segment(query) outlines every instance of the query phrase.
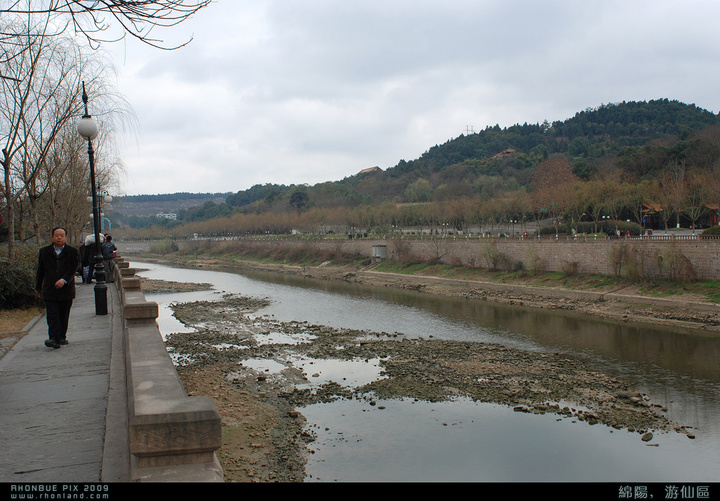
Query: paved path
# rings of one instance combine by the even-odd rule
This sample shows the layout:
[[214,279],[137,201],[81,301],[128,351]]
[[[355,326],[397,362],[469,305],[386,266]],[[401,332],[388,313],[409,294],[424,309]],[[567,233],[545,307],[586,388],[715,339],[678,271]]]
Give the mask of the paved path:
[[113,284],[108,284],[108,315],[95,315],[94,285],[82,284],[77,287],[77,295],[71,311],[67,345],[55,350],[44,346],[47,335],[47,325],[43,316],[30,330],[0,361],[0,482],[104,482],[128,480],[127,421],[122,343],[121,314],[118,294]]

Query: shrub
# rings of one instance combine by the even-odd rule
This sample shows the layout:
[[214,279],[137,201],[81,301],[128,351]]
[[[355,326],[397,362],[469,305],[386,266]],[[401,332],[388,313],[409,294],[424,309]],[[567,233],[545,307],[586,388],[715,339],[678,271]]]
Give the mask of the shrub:
[[493,270],[503,269],[509,271],[510,267],[510,262],[507,256],[498,250],[494,241],[490,241],[482,246],[480,253],[481,258],[485,261],[488,269]]
[[542,235],[554,235],[557,233],[564,233],[565,229],[565,227],[564,226],[560,226],[556,228],[555,226],[544,226],[539,229],[539,234]]
[[36,258],[35,249],[31,250],[24,251],[19,250],[15,259],[11,260],[4,258],[0,258],[0,309],[8,309],[25,308],[41,304],[41,301],[35,297],[34,291],[36,267]]
[[576,276],[580,274],[580,264],[575,261],[566,261],[562,263],[562,272],[569,276]]
[[666,274],[669,279],[674,281],[681,282],[695,280],[696,275],[690,260],[675,246],[670,246],[657,253],[656,257],[657,263],[661,274]]
[[393,239],[394,256],[397,261],[403,264],[409,264],[415,261],[415,257],[412,250],[412,245],[408,240],[404,239],[399,239]]
[[[604,233],[614,237],[616,228],[620,230],[621,235],[625,235],[628,230],[631,236],[638,236],[643,234],[644,230],[642,226],[636,223],[624,221],[606,220],[597,222],[597,229],[598,233]],[[595,222],[582,222],[577,223],[576,230],[578,234],[591,234],[595,232]]]
[[609,254],[609,263],[613,271],[615,276],[620,276],[623,268],[629,260],[629,251],[626,245],[617,245],[609,248],[608,252]]
[[167,239],[159,242],[155,244],[150,246],[150,252],[160,254],[167,254],[173,252],[178,252],[178,247],[175,241]]
[[212,240],[208,239],[203,239],[199,240],[191,240],[187,242],[184,248],[184,253],[193,255],[196,259],[201,253],[209,253],[215,247]]
[[627,242],[621,242],[611,247],[608,252],[609,264],[613,269],[615,276],[623,276],[634,281],[639,281],[644,277],[643,254],[636,245],[627,245]]
[[528,246],[528,254],[529,272],[535,275],[540,275],[545,273],[547,268],[545,261],[540,258],[537,254],[535,246]]

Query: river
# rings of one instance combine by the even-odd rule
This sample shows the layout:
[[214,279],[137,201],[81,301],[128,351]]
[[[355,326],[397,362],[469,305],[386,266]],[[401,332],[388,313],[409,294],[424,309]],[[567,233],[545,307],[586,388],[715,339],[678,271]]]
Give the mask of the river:
[[[407,400],[385,401],[371,407],[363,400],[342,400],[300,408],[316,438],[306,469],[307,481],[465,481],[514,482],[717,482],[720,472],[720,339],[673,331],[590,320],[572,313],[550,312],[454,298],[432,297],[419,293],[266,273],[237,273],[172,268],[156,264],[133,262],[140,276],[155,279],[213,284],[214,291],[146,294],[160,305],[159,327],[163,335],[188,330],[171,315],[170,303],[211,300],[226,292],[271,299],[270,305],[256,314],[337,327],[455,340],[497,343],[526,350],[563,352],[582,357],[590,366],[625,381],[668,409],[668,418],[692,428],[695,440],[676,432],[658,434],[650,447],[635,433],[558,418],[551,414],[539,415],[516,412],[505,406],[473,402],[462,398],[442,403]],[[377,365],[372,360],[362,363],[313,361],[318,380],[360,385],[380,376]],[[247,361],[262,366],[263,360]]]

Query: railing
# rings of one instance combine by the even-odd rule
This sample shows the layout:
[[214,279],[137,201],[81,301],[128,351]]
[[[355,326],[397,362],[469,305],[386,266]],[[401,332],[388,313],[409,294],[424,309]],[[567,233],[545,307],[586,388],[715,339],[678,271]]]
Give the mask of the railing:
[[[307,233],[292,235],[274,234],[262,235],[258,234],[217,236],[213,235],[198,235],[192,238],[178,238],[173,240],[179,242],[228,241],[244,240],[257,241],[345,241],[389,240],[396,239],[423,240],[438,239],[459,241],[496,239],[534,241],[561,240],[574,240],[599,241],[623,239],[646,240],[720,240],[720,235],[710,235],[679,233],[644,235],[616,236],[599,233],[595,234],[531,234],[523,233],[519,231],[515,234],[498,229],[480,233],[435,233],[429,230],[425,230],[414,232],[366,234],[349,235],[345,234],[325,234]],[[146,239],[134,240],[140,242]]]
[[530,240],[554,240],[577,241],[615,241],[622,240],[645,241],[691,241],[720,240],[720,236],[714,235],[707,236],[696,234],[674,234],[652,235],[628,236],[604,236],[578,234],[580,235],[566,235],[534,237],[524,237],[519,239]]

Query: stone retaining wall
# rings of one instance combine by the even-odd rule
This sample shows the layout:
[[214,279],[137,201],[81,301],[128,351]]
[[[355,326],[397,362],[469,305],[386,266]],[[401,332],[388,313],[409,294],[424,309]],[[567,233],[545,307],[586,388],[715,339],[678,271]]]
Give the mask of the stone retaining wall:
[[188,397],[167,352],[156,321],[158,314],[158,303],[147,301],[141,289],[140,279],[135,277],[135,270],[119,257],[116,261],[115,276],[123,311],[123,328],[128,402],[129,444],[131,459],[131,480],[147,482],[219,482],[223,480],[223,473],[215,452],[221,445],[222,432],[220,415],[211,400],[205,397]]
[[[650,238],[586,239],[549,238],[537,239],[474,238],[456,237],[438,238],[427,237],[423,238],[354,239],[241,239],[236,241],[238,246],[255,247],[259,253],[276,246],[299,246],[334,252],[355,253],[372,259],[374,246],[383,245],[387,247],[387,258],[393,260],[408,260],[484,268],[537,270],[607,275],[621,274],[647,278],[663,277],[681,279],[720,280],[720,239],[698,239],[694,240]],[[180,249],[191,246],[191,241],[178,241]]]

